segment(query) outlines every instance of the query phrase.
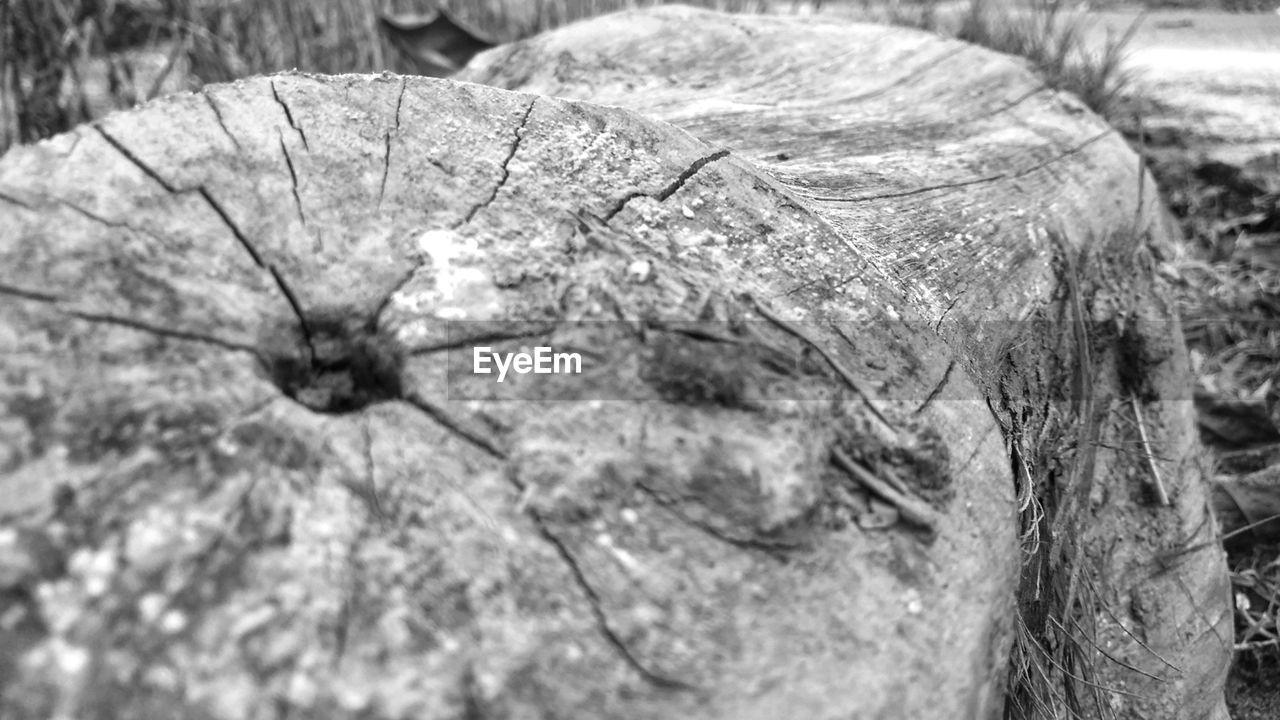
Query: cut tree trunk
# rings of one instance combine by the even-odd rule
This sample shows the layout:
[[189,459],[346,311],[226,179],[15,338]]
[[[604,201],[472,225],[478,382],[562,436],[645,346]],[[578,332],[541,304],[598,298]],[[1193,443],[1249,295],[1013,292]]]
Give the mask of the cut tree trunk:
[[[1177,326],[1145,263],[1166,237],[1153,189],[1119,136],[1072,99],[1045,89],[1014,59],[908,30],[666,8],[599,19],[481,55],[465,77],[504,88],[399,76],[272,76],[180,95],[11,153],[0,160],[0,430],[0,715],[6,717],[695,718],[990,718],[1018,711],[1133,718],[1224,718],[1221,691],[1232,638],[1223,561],[1212,535]],[[582,356],[581,374],[492,376],[473,372],[477,346],[507,352],[542,346]]]

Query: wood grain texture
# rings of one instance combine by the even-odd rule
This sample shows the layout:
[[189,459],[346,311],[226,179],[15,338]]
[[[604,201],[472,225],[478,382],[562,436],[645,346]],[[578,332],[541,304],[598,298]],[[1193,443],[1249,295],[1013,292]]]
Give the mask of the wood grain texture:
[[[1124,138],[1072,97],[1045,87],[1022,60],[918,31],[784,16],[738,16],[708,29],[704,10],[670,8],[603,17],[494,50],[477,58],[457,79],[623,107],[669,122],[749,160],[834,228],[861,266],[857,278],[885,279],[896,315],[933,326],[990,399],[1008,440],[1022,446],[1014,458],[1040,455],[1037,474],[1084,459],[1092,468],[1088,498],[1066,508],[1089,517],[1074,529],[1102,602],[1083,616],[1100,615],[1105,646],[1093,653],[1100,684],[1112,689],[1085,711],[1102,717],[1226,717],[1219,689],[1230,658],[1231,623],[1222,553],[1212,541],[1205,486],[1209,471],[1195,431],[1181,332],[1167,294],[1154,280],[1151,257],[1165,251],[1176,228]],[[1177,501],[1171,512],[1151,512],[1135,419],[1114,409],[1136,394],[1150,403],[1156,426],[1155,454],[1172,478]],[[862,287],[821,260],[801,266],[805,281],[787,296],[856,308]],[[1093,430],[1078,446],[1046,444],[1045,429],[1074,414]],[[1086,379],[1101,405],[1096,418],[1079,418],[1079,394],[1062,386],[1071,377]],[[1062,342],[1058,335],[1071,335],[1073,295],[1088,327],[1083,342]],[[1172,570],[1152,557],[1193,545]]]
[[[1013,61],[907,31],[795,24],[666,9],[578,26],[491,54],[471,77],[530,88],[538,95],[439,80],[387,76],[263,77],[167,99],[6,155],[0,162],[0,394],[6,443],[0,472],[0,715],[96,717],[651,718],[985,718],[999,716],[1021,559],[1002,384],[1014,377],[1035,404],[1053,397],[1037,360],[1006,369],[996,339],[937,324],[950,308],[984,320],[1009,320],[1062,305],[1050,249],[1019,212],[1062,226],[1072,244],[1137,214],[1125,194],[1137,166],[1097,120],[1035,85]],[[907,525],[864,532],[865,494],[829,462],[834,447],[877,472],[900,474],[940,515],[932,544]],[[591,373],[503,387],[467,374],[469,344],[514,348],[537,341],[589,350]],[[1202,490],[1188,470],[1169,480],[1177,510],[1152,531],[1190,522]],[[833,363],[861,381],[891,423],[887,430]],[[971,66],[988,94],[969,95],[948,64]],[[803,339],[753,310],[755,301],[805,330]],[[1177,604],[1150,632],[1188,626]],[[1188,686],[1215,689],[1211,667],[1189,672]]]

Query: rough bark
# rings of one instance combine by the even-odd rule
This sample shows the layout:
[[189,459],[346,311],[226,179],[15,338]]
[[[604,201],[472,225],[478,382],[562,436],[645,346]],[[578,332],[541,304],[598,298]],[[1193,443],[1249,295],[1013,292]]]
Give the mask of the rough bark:
[[[1007,58],[909,31],[718,15],[677,8],[606,18],[491,53],[468,77],[539,95],[437,80],[376,76],[258,78],[169,99],[9,154],[0,161],[0,395],[6,444],[0,460],[0,714],[13,717],[201,717],[986,718],[1000,715],[1017,607],[1098,625],[1097,683],[1134,694],[1104,697],[1124,717],[1206,718],[1219,709],[1226,654],[1211,633],[1228,631],[1220,551],[1208,546],[1154,569],[1158,553],[1209,536],[1188,403],[1170,392],[1187,374],[1180,344],[1133,318],[1168,319],[1155,289],[1131,279],[1144,246],[1097,242],[1138,221],[1158,241],[1152,188],[1139,208],[1136,161],[1110,129]],[[1062,578],[1061,558],[1023,562],[1016,493],[1063,510],[1094,603],[1029,604],[1026,577]],[[466,372],[478,343],[509,349],[537,343],[584,352],[587,373],[500,384]],[[1112,403],[1137,383],[1173,506],[1152,507],[1133,453],[1110,452],[1133,434]],[[1077,310],[1123,329],[1062,342],[1020,321]],[[1077,431],[1062,466],[1096,455],[1093,488],[1074,504],[1061,498],[1083,486],[1050,468],[1054,437]],[[887,509],[835,457],[903,483],[899,523]]]

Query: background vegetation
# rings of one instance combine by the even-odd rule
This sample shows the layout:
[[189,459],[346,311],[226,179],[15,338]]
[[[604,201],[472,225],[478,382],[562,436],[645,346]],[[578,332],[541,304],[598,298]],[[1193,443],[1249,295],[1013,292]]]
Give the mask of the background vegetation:
[[[322,73],[408,71],[412,68],[379,32],[377,15],[425,13],[434,7],[432,0],[7,0],[0,4],[0,151],[14,143],[30,142],[68,129],[102,114],[165,94],[250,75],[293,69]],[[731,12],[827,12],[860,19],[880,20],[948,33],[995,49],[1032,58],[1051,85],[1075,92],[1094,108],[1105,114],[1126,81],[1119,65],[1122,37],[1099,53],[1083,52],[1081,33],[1084,13],[1066,10],[1062,0],[1036,0],[1020,11],[998,0],[947,2],[943,0],[684,0],[688,3]],[[442,4],[498,41],[509,41],[587,17],[631,7],[659,4],[667,0],[445,0]]]

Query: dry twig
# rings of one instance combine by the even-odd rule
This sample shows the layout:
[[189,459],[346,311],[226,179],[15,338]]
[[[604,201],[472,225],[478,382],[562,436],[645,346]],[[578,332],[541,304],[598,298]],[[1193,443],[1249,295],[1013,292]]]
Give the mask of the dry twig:
[[838,448],[832,447],[831,452],[835,464],[880,498],[894,505],[902,518],[927,531],[931,537],[937,534],[940,521],[937,512],[923,501],[906,495],[893,488],[889,483],[879,478],[859,464]]
[[1135,396],[1131,395],[1130,402],[1134,412],[1145,457],[1153,477],[1153,482],[1157,495],[1160,504],[1164,506],[1170,505],[1170,500],[1153,456],[1140,407]]

